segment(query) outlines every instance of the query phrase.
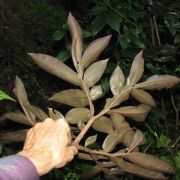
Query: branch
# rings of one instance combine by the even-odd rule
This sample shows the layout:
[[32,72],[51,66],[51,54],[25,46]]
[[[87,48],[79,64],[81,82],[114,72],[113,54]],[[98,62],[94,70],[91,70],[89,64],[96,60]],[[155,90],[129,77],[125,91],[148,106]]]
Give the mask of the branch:
[[128,154],[126,153],[114,153],[114,154],[103,152],[105,151],[92,150],[83,146],[82,146],[78,144],[76,144],[76,147],[80,150],[87,152],[91,154],[96,154],[105,156],[110,157],[118,157],[123,156]]

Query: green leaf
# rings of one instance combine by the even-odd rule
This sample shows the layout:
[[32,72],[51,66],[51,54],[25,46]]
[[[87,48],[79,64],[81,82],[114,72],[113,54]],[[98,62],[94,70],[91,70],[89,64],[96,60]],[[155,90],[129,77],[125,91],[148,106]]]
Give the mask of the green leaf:
[[91,30],[93,35],[95,35],[103,29],[105,25],[104,16],[105,15],[98,15],[100,16],[96,16],[95,18],[91,23]]
[[15,101],[15,100],[2,91],[0,89],[0,100],[6,99],[10,100]]
[[58,29],[60,30],[55,31],[53,35],[52,34],[52,39],[56,41],[57,41],[61,40],[64,36],[65,35],[65,31],[62,29]]
[[168,137],[162,134],[161,134],[157,141],[157,148],[162,148],[160,147],[164,148],[168,148],[171,141]]
[[142,43],[138,37],[132,34],[131,34],[130,38],[133,43],[138,47],[142,49],[145,49],[145,45]]
[[176,168],[179,168],[180,170],[180,151],[178,151],[177,154],[174,159],[175,161]]
[[113,12],[112,11],[108,11],[110,12],[107,12],[105,17],[106,25],[107,23],[110,27],[118,32],[119,32],[120,26],[121,21],[122,23],[122,18]]
[[89,15],[97,15],[101,14],[107,10],[107,7],[105,6],[96,6],[94,7],[90,10]]
[[127,48],[129,45],[129,41],[127,36],[123,36],[119,38],[119,42],[121,46],[121,47],[123,50],[127,49]]
[[75,107],[83,107],[87,105],[88,104],[88,100],[85,94],[82,90],[76,89],[68,89],[70,90],[65,90],[55,94],[51,97],[50,96],[49,100],[64,104]]
[[64,62],[70,58],[70,54],[69,51],[63,50],[65,51],[61,51],[57,56],[58,59],[62,62]]

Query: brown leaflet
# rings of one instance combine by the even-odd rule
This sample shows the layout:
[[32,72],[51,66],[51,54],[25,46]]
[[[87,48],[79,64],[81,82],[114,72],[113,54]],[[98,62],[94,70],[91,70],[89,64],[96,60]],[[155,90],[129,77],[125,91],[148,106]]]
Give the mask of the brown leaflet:
[[86,147],[94,143],[95,141],[96,143],[97,137],[97,133],[96,135],[90,136],[86,139],[85,143],[85,147]]
[[87,105],[88,105],[88,100],[85,94],[82,90],[76,89],[68,89],[70,90],[65,90],[55,94],[53,96],[49,98],[49,100],[64,104],[75,107],[83,107]]

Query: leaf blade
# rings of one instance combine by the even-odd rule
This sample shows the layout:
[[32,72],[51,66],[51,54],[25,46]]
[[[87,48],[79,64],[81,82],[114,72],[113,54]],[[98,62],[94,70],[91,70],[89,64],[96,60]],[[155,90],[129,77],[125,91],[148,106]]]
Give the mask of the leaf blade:
[[123,86],[124,86],[125,78],[123,73],[119,66],[117,66],[113,72],[110,78],[110,88],[114,96],[118,95],[120,92]]
[[91,63],[97,59],[102,52],[107,46],[108,45],[111,38],[111,35],[107,36],[106,36],[102,38],[97,39],[89,44],[89,45],[85,51],[82,57],[82,67],[84,68],[88,67]]
[[129,77],[127,78],[126,85],[130,86],[134,86],[140,79],[143,74],[144,70],[144,60],[142,55],[143,53],[143,51],[140,51],[135,57],[132,63],[132,65],[130,71]]
[[84,75],[84,80],[88,87],[91,87],[98,82],[105,70],[108,60],[107,58],[106,60],[102,60],[94,63],[89,67],[88,68],[85,72]]
[[176,77],[177,76],[165,75],[154,75],[152,76],[145,81],[141,83],[136,84],[135,87],[136,88],[140,88],[149,90],[153,90],[155,89],[159,90],[163,88],[170,88],[179,83],[180,82],[180,78]]
[[64,104],[75,107],[83,107],[87,105],[88,105],[88,101],[86,96],[84,92],[82,90],[76,89],[68,89],[70,90],[65,90],[55,94],[51,97],[50,96],[49,100]]
[[78,124],[79,120],[80,121],[83,123],[87,122],[89,120],[90,116],[90,110],[86,108],[74,108],[72,109],[66,113],[65,118],[69,123],[74,124]]
[[78,86],[80,85],[80,79],[78,77],[76,72],[75,72],[70,68],[62,62],[56,58],[49,55],[37,53],[28,53],[28,54],[37,65],[38,63],[39,67],[40,67],[49,73],[56,76],[61,79],[63,80],[71,83]]

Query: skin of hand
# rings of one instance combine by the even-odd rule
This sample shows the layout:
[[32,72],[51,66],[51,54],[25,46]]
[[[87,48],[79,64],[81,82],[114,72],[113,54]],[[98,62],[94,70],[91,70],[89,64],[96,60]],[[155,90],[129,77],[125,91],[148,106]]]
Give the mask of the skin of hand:
[[44,122],[37,123],[36,125],[27,132],[27,134],[24,146],[22,151],[18,153],[20,155],[26,157],[31,160],[35,167],[36,167],[37,171],[40,176],[45,174],[49,172],[51,169],[55,168],[59,168],[64,166],[73,159],[75,154],[77,154],[78,150],[75,146],[70,146],[71,140],[71,132],[68,124],[64,118],[62,118],[58,120],[52,120],[51,118],[47,118]]

